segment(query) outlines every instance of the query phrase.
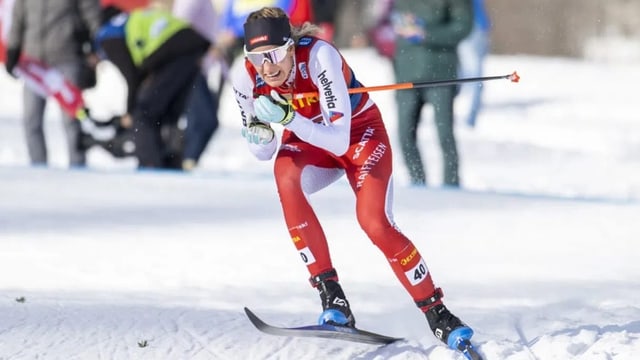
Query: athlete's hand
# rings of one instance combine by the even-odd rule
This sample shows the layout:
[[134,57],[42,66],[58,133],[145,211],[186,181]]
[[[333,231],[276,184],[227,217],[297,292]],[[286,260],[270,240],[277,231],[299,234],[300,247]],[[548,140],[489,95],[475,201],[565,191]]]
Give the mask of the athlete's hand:
[[242,128],[242,136],[250,143],[262,145],[265,145],[269,143],[274,139],[275,135],[274,130],[267,124],[257,121],[253,121],[255,122],[250,122],[247,126]]
[[273,89],[269,96],[260,95],[254,103],[254,108],[256,116],[261,120],[273,123],[279,123],[283,125],[289,124],[292,120],[295,114],[295,112],[291,104]]

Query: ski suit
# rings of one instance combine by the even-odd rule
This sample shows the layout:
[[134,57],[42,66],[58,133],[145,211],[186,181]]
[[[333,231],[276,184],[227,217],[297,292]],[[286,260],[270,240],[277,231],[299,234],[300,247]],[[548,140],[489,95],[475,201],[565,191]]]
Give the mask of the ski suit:
[[[356,197],[356,211],[359,224],[371,240],[384,254],[397,277],[416,302],[434,295],[434,285],[423,258],[414,245],[394,224],[392,216],[392,156],[390,142],[379,109],[366,93],[349,95],[347,89],[362,86],[336,48],[324,41],[307,35],[296,42],[294,65],[288,81],[274,90],[286,97],[297,93],[317,91],[317,97],[290,100],[295,110],[294,119],[285,126],[280,146],[275,159],[274,170],[277,187],[287,227],[292,240],[312,278],[333,268],[326,237],[315,213],[308,200],[309,195],[329,185],[345,174]],[[246,69],[234,79],[234,91],[245,125],[254,119],[253,101],[258,94],[268,95],[272,88],[265,83],[249,62],[245,61]],[[258,159],[269,160],[276,151],[277,139],[267,144],[249,144],[250,149]]]

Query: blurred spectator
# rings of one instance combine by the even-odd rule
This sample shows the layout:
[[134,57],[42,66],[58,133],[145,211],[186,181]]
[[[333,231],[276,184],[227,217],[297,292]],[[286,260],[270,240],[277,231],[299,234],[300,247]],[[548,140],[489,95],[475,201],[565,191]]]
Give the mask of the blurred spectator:
[[15,0],[0,0],[0,62],[4,62],[6,53],[6,45],[8,34],[10,29],[12,12],[13,7]]
[[202,64],[202,69],[197,75],[190,94],[186,109],[187,126],[185,130],[185,140],[182,166],[184,170],[191,170],[196,166],[207,145],[218,127],[218,105],[219,93],[211,90],[207,81],[209,70],[217,63],[226,61],[221,55],[223,52],[215,47],[215,36],[218,32],[219,20],[211,0],[174,0],[172,9],[173,15],[189,22],[193,28],[209,41],[213,45],[203,59]]
[[131,11],[140,8],[144,8],[148,6],[150,2],[149,0],[101,0],[100,3],[102,7],[113,6],[117,7],[125,11]]
[[[15,2],[12,15],[12,22],[7,41],[6,62],[7,71],[11,74],[21,55],[28,57],[59,69],[69,81],[82,88],[87,88],[85,77],[87,66],[86,45],[99,27],[100,8],[98,0],[54,0],[50,1],[34,0],[20,0]],[[38,165],[47,165],[47,151],[43,127],[46,99],[24,86],[23,101],[23,113],[27,147],[31,164]],[[80,128],[78,121],[71,117],[63,114],[70,166],[84,166],[86,161],[84,150],[79,146]]]
[[333,0],[311,0],[311,4],[314,22],[320,27],[321,31],[317,36],[326,41],[331,43],[334,41],[335,25],[340,3],[345,1]]
[[188,23],[160,10],[135,10],[127,14],[115,6],[108,6],[102,10],[102,25],[96,39],[100,51],[117,67],[124,77],[128,87],[127,112],[121,119],[122,126],[134,128],[135,153],[140,168],[161,168],[182,169],[183,133],[176,123],[183,112],[194,81],[200,70],[200,60],[210,46],[209,41],[190,27]]
[[[457,47],[460,41],[468,35],[472,26],[472,13],[471,0],[395,0],[393,9],[392,20],[396,36],[396,49],[394,59],[394,68],[397,82],[422,82],[456,78],[458,62]],[[433,104],[435,119],[443,160],[443,185],[459,187],[459,161],[454,131],[453,103],[457,90],[455,86],[441,86],[397,91],[396,95],[398,112],[398,131],[403,155],[413,185],[426,185],[426,177],[417,141],[417,130],[420,122],[423,105],[428,102]]]
[[380,0],[374,2],[368,9],[368,16],[371,20],[371,24],[367,29],[370,42],[380,55],[392,59],[395,52],[395,35],[391,21],[391,12],[393,4],[393,0]]
[[[478,77],[483,76],[484,61],[489,51],[491,22],[485,7],[484,0],[472,0],[473,4],[474,18],[473,27],[469,36],[462,41],[458,47],[459,58],[460,62],[460,77]],[[475,126],[478,114],[482,105],[483,82],[477,83],[467,83],[461,86],[461,92],[465,94],[470,94],[471,102],[465,123],[471,127]]]
[[302,26],[306,22],[314,22],[313,11],[311,0],[293,0],[290,7],[289,16],[291,24],[295,26]]
[[335,45],[339,47],[348,47],[361,48],[368,45],[368,37],[367,30],[375,25],[368,15],[368,10],[371,6],[371,0],[348,0],[350,1],[339,0],[337,6],[335,13],[335,30],[333,38]]

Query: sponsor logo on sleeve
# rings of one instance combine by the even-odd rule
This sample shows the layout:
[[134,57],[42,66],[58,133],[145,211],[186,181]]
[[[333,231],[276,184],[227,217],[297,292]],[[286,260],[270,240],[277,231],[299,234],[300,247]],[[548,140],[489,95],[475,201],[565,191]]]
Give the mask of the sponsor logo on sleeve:
[[324,96],[327,102],[327,108],[332,109],[336,107],[337,98],[334,96],[332,88],[333,81],[329,80],[326,75],[326,69],[318,75],[318,80],[321,87],[321,92]]
[[248,98],[249,97],[238,90],[234,87],[233,89],[235,94],[236,102],[240,109],[241,118],[243,126],[247,126],[247,115],[243,108],[242,104],[241,99],[247,100]]
[[248,96],[243,93],[234,87],[233,88],[234,92],[236,95],[236,96],[246,100],[247,98],[248,100]]
[[329,118],[331,122],[335,121],[343,117],[344,115],[343,113],[334,111],[330,111],[329,114]]

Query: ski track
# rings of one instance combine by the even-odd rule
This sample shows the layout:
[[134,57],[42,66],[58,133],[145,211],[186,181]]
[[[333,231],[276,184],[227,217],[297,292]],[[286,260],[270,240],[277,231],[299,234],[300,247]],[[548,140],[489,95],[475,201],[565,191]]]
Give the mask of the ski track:
[[523,347],[524,351],[530,356],[532,360],[539,360],[531,350],[530,348],[531,342],[527,340],[527,338],[522,328],[521,322],[519,317],[516,317],[514,321],[514,327],[519,338],[520,342],[520,343]]
[[[33,296],[28,296],[26,302],[3,306],[0,348],[2,360],[42,359],[56,359],[61,352],[68,359],[240,359],[345,359],[366,360],[399,359],[463,360],[461,355],[439,344],[427,333],[419,334],[409,332],[404,341],[384,346],[348,343],[337,340],[290,338],[265,335],[254,329],[241,312],[210,309],[164,308],[135,305],[88,304],[72,302],[64,306],[61,299],[40,302]],[[481,332],[477,334],[476,347],[487,359],[521,360],[586,359],[633,359],[640,349],[640,320],[623,320],[638,318],[638,309],[631,307],[601,311],[600,318],[604,320],[603,324],[581,324],[578,319],[581,314],[597,311],[585,303],[580,309],[566,310],[567,304],[548,305],[544,313],[526,313],[519,309],[506,309],[501,323],[511,322],[512,334],[499,328],[503,335]],[[264,321],[286,318],[289,325],[303,323],[308,316],[292,316],[285,313],[267,313]],[[148,341],[147,347],[138,347],[138,341]],[[548,314],[566,314],[559,319]],[[5,302],[11,299],[4,295]]]
[[[403,360],[408,359],[463,360],[461,355],[437,343],[428,330],[424,319],[392,280],[385,286],[350,281],[346,278],[361,328],[408,339],[400,343],[380,347],[329,340],[284,338],[263,334],[254,329],[241,310],[242,304],[266,302],[255,310],[271,323],[286,326],[309,324],[317,315],[313,310],[317,300],[313,290],[300,286],[289,290],[289,303],[298,305],[294,312],[281,299],[282,286],[290,281],[246,288],[228,288],[221,286],[201,298],[219,300],[218,292],[224,293],[220,303],[197,304],[198,292],[179,300],[152,293],[125,293],[106,296],[99,293],[29,292],[1,289],[0,297],[0,360],[57,359],[62,353],[65,360],[124,359],[253,359],[316,359]],[[516,287],[505,284],[459,286],[455,281],[450,283],[450,307],[476,329],[475,346],[488,359],[513,360],[614,360],[637,360],[635,354],[640,354],[640,320],[640,309],[630,300],[639,292],[637,283],[621,278],[617,285],[610,282],[544,283],[521,279]],[[153,249],[143,242],[136,245],[144,249],[152,264],[156,251],[163,256],[176,248],[168,240],[164,246]],[[138,347],[138,341],[148,340],[148,347]],[[19,295],[27,298],[23,304],[15,300]],[[608,209],[612,204],[602,204],[599,208]],[[608,285],[606,293],[597,291]],[[548,301],[549,294],[553,294],[553,302]],[[387,294],[384,299],[378,298],[381,293]],[[430,196],[446,196],[444,192]],[[618,209],[627,209],[628,205],[621,205]],[[89,247],[100,244],[88,242]],[[121,263],[128,267],[134,263]]]

